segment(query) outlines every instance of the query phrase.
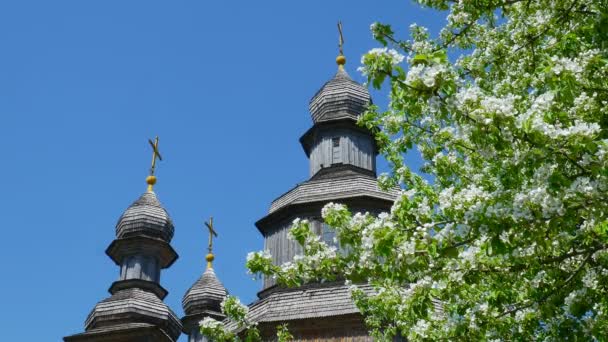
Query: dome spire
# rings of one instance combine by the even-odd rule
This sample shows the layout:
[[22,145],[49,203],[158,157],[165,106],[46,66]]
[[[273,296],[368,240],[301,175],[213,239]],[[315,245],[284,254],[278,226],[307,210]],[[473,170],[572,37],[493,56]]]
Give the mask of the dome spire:
[[213,243],[213,236],[217,237],[218,236],[213,226],[213,217],[210,217],[209,221],[204,223],[207,228],[208,228],[209,232],[208,253],[206,256],[207,264],[207,269],[212,269],[212,263],[214,259],[214,254],[212,253]]
[[343,65],[346,63],[346,59],[343,53],[343,46],[344,42],[342,29],[342,25],[341,21],[338,21],[337,27],[338,25],[339,39],[339,56],[336,57],[336,63],[337,63],[340,70],[343,70]]
[[157,157],[162,162],[162,158],[158,149],[159,139],[157,135],[154,142],[150,139],[148,139],[148,141],[153,151],[152,161],[149,175],[146,179],[146,183],[148,184],[147,192],[153,192],[153,187],[156,183],[156,176],[154,175],[156,166],[156,161]]
[[212,252],[213,242],[213,238],[218,236],[214,228],[212,216],[204,224],[209,231],[208,253],[206,256],[207,264],[207,268],[200,277],[190,288],[185,294],[182,300],[182,305],[185,315],[182,319],[183,327],[183,332],[189,336],[188,341],[208,341],[200,335],[199,322],[204,318],[209,317],[221,321],[226,318],[222,311],[221,304],[228,294],[225,288],[217,277],[213,268],[212,263],[214,256]]

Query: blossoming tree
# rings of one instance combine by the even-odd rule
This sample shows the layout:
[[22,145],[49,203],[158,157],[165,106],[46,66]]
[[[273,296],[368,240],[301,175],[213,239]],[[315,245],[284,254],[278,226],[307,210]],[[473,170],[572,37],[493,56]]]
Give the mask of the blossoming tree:
[[[384,111],[372,106],[359,122],[374,131],[380,150],[392,166],[392,172],[379,178],[383,188],[399,186],[404,190],[390,211],[375,217],[366,213],[352,213],[341,204],[329,204],[322,210],[325,221],[334,228],[343,252],[339,253],[316,237],[306,221],[296,220],[290,236],[303,246],[303,255],[287,265],[274,265],[266,252],[251,253],[246,265],[254,273],[275,277],[279,283],[292,286],[315,280],[343,280],[352,285],[352,295],[374,337],[385,340],[399,334],[411,340],[559,340],[565,336],[587,340],[601,340],[608,332],[608,0],[418,0],[419,4],[448,12],[446,25],[435,39],[423,27],[411,25],[411,40],[398,40],[389,25],[372,24],[373,36],[384,46],[363,55],[361,69],[373,87],[390,89],[390,103]],[[404,162],[404,154],[417,147],[425,163],[422,170],[411,170]],[[356,287],[360,283],[371,283],[376,291],[366,295]],[[420,172],[428,174],[428,183]]]

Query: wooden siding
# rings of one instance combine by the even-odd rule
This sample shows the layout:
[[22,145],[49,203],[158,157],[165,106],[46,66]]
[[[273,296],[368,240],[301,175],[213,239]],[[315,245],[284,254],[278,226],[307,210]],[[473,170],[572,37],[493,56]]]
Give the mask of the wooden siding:
[[[369,335],[361,316],[357,314],[351,315],[335,316],[324,319],[305,319],[301,320],[287,321],[290,331],[295,338],[291,341],[340,342],[370,342],[374,340]],[[264,341],[276,341],[276,324],[264,324],[260,326]]]
[[158,282],[160,281],[160,267],[157,259],[151,256],[135,255],[124,258],[122,265],[121,264],[120,280],[133,279],[139,279]]
[[[298,243],[288,238],[288,232],[291,226],[291,223],[286,223],[266,236],[264,240],[264,249],[269,251],[271,253],[273,262],[276,265],[280,265],[288,261],[291,261],[295,255],[303,253],[302,248]],[[274,280],[270,278],[264,278],[264,289],[275,284]]]
[[[348,164],[375,172],[376,167],[372,136],[358,132],[346,130],[337,130],[335,131],[322,133],[315,144],[310,154],[310,176],[314,175],[322,168],[331,166],[335,164]],[[339,146],[334,147],[333,138],[339,138]]]

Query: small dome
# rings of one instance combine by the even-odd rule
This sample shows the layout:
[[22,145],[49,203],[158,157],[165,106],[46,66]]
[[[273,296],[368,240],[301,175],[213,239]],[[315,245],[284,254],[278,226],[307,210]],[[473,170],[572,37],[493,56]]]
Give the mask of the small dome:
[[134,236],[148,236],[160,238],[168,242],[170,242],[174,234],[174,227],[171,219],[166,211],[158,200],[154,192],[146,192],[130,206],[127,209],[120,218],[116,226],[116,238],[124,238]]
[[215,274],[213,268],[208,268],[202,275],[185,294],[182,300],[182,304],[184,311],[187,315],[191,315],[208,311],[221,312],[220,304],[228,294],[226,290]]
[[309,104],[309,109],[314,123],[343,119],[348,118],[355,120],[365,111],[367,106],[371,103],[371,97],[366,87],[352,80],[343,68],[339,68],[337,74],[330,80],[324,84],[311,100]]

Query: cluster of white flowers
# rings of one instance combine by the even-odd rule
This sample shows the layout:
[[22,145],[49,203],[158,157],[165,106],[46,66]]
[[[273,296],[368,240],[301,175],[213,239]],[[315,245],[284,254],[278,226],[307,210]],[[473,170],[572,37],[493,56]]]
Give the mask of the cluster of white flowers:
[[440,151],[431,159],[434,164],[445,164],[450,165],[454,164],[458,161],[456,153],[453,151],[448,152],[447,154],[443,152]]
[[599,280],[598,279],[597,274],[593,269],[589,269],[585,274],[582,279],[582,281],[585,287],[590,288],[588,289],[596,290],[599,284]]
[[439,207],[442,211],[443,210],[450,208],[452,204],[452,201],[454,197],[454,191],[455,191],[454,187],[448,187],[443,189],[442,189],[440,193],[439,194]]
[[520,322],[524,321],[529,314],[534,312],[535,311],[531,308],[526,308],[524,309],[518,310],[515,314],[515,320],[516,322]]
[[427,338],[428,336],[428,330],[430,326],[429,322],[423,319],[419,319],[416,323],[412,328],[410,331],[410,335],[415,333],[415,335],[409,337],[410,339],[417,338]]
[[293,262],[288,261],[281,264],[282,273],[283,272],[291,272],[297,269],[297,265]]
[[393,134],[395,134],[401,129],[402,125],[405,120],[404,116],[397,113],[392,113],[391,115],[387,115],[383,117],[383,125],[387,131]]
[[540,284],[545,280],[546,276],[547,275],[545,270],[540,270],[531,281],[530,283],[533,288],[539,288]]
[[242,304],[238,298],[233,296],[227,296],[221,303],[221,308],[223,313],[229,317],[238,321],[243,321],[248,313],[249,309],[247,305]]
[[407,262],[405,263],[410,263],[414,261],[415,260],[409,256],[413,256],[416,251],[416,245],[415,241],[406,241],[398,246],[397,249],[397,259],[400,260]]
[[473,214],[481,208],[481,203],[491,198],[491,194],[475,184],[471,184],[454,194],[454,187],[444,188],[439,195],[439,205],[442,210],[449,209],[472,211],[469,213]]
[[600,163],[605,163],[608,159],[608,139],[602,139],[598,144],[598,149],[595,154],[595,155]]
[[564,211],[564,206],[561,198],[553,195],[549,192],[546,185],[541,185],[535,188],[527,189],[515,195],[513,201],[513,211],[512,215],[515,220],[528,220],[533,217],[531,209],[539,206],[541,209],[543,217],[548,218],[554,215],[562,215]]
[[272,256],[269,250],[264,250],[262,251],[254,252],[250,252],[247,254],[246,261],[250,261],[257,257],[268,260],[272,260]]
[[454,223],[448,223],[443,226],[443,228],[438,231],[433,237],[435,239],[441,243],[444,239],[448,239],[454,236],[455,232],[454,227],[455,227]]
[[415,87],[419,86],[419,82],[420,83],[429,88],[437,87],[439,79],[449,71],[446,66],[442,64],[436,64],[428,65],[422,64],[418,64],[411,67],[408,71],[405,82],[409,85]]
[[315,253],[309,256],[308,255],[307,261],[314,265],[324,260],[336,258],[337,247],[335,246],[327,246],[324,242],[323,244],[325,248],[321,248]]
[[224,326],[223,325],[221,322],[220,322],[210,317],[206,317],[198,323],[201,328],[212,329],[216,329]]
[[309,220],[297,218],[292,221],[292,229],[289,229],[287,233],[287,238],[290,240],[295,241],[297,240],[295,235],[293,234],[297,234],[295,228],[301,225],[307,225],[309,224]]
[[579,62],[574,60],[570,58],[553,56],[552,55],[551,60],[554,64],[552,69],[555,74],[558,75],[565,71],[571,72],[576,75],[580,74],[583,70],[583,66]]
[[[405,56],[393,49],[383,48],[374,48],[367,52],[368,55],[374,55],[379,57],[383,57],[384,56],[388,57],[392,65],[396,65],[402,63],[405,57]],[[365,55],[364,57],[363,55],[361,62],[363,65],[364,63]]]
[[570,194],[580,194],[586,197],[590,197],[598,195],[598,185],[597,181],[591,180],[587,176],[582,176],[576,178],[571,184],[568,190],[568,194],[565,196],[570,197]]
[[499,117],[514,117],[517,113],[514,105],[515,101],[519,100],[520,96],[511,94],[507,95],[509,96],[503,97],[487,96],[483,97],[480,103],[481,108],[472,112],[471,111],[471,116],[476,117],[479,113],[482,118],[486,113],[490,113]]
[[352,218],[350,222],[350,226],[352,227],[356,226],[360,226],[364,224],[366,221],[368,217],[369,213],[366,213],[364,214],[360,212],[357,212]]
[[477,253],[481,252],[480,251],[480,248],[476,246],[471,246],[459,252],[459,259],[460,259],[464,262],[468,262],[472,266],[476,264],[477,262],[477,257],[476,259]]
[[372,22],[374,23],[370,24],[370,28],[369,28],[372,33],[376,31],[378,27],[378,22]]
[[548,92],[537,97],[534,101],[529,110],[518,117],[517,121],[519,128],[524,129],[524,124],[529,123],[532,130],[539,132],[552,139],[567,138],[574,136],[590,138],[597,136],[600,132],[601,128],[598,123],[584,121],[576,118],[573,123],[569,125],[564,125],[560,123],[550,123],[545,120],[545,114],[549,111],[554,99],[554,93]]
[[468,23],[470,19],[470,14],[466,12],[462,11],[458,12],[454,11],[449,14],[447,18],[448,22],[448,25],[453,26],[457,26]]
[[330,202],[323,207],[321,212],[322,216],[325,220],[328,216],[329,215],[336,212],[342,211],[347,208],[342,204]]
[[597,107],[597,93],[593,93],[590,97],[584,90],[581,94],[574,99],[572,107],[568,109],[569,116],[575,118],[580,114],[583,113],[599,110]]
[[591,138],[599,134],[602,128],[597,123],[593,122],[591,123],[580,120],[575,120],[574,124],[564,128],[559,127],[545,126],[546,130],[546,134],[552,137],[569,137],[574,135],[584,137],[589,137]]
[[472,106],[477,105],[480,99],[484,97],[482,90],[477,86],[473,85],[471,86],[463,87],[459,89],[454,98],[457,104],[463,111],[467,109],[465,106]]
[[565,311],[568,312],[572,312],[572,306],[578,302],[587,292],[587,288],[582,288],[584,289],[578,289],[571,292],[564,300]]

